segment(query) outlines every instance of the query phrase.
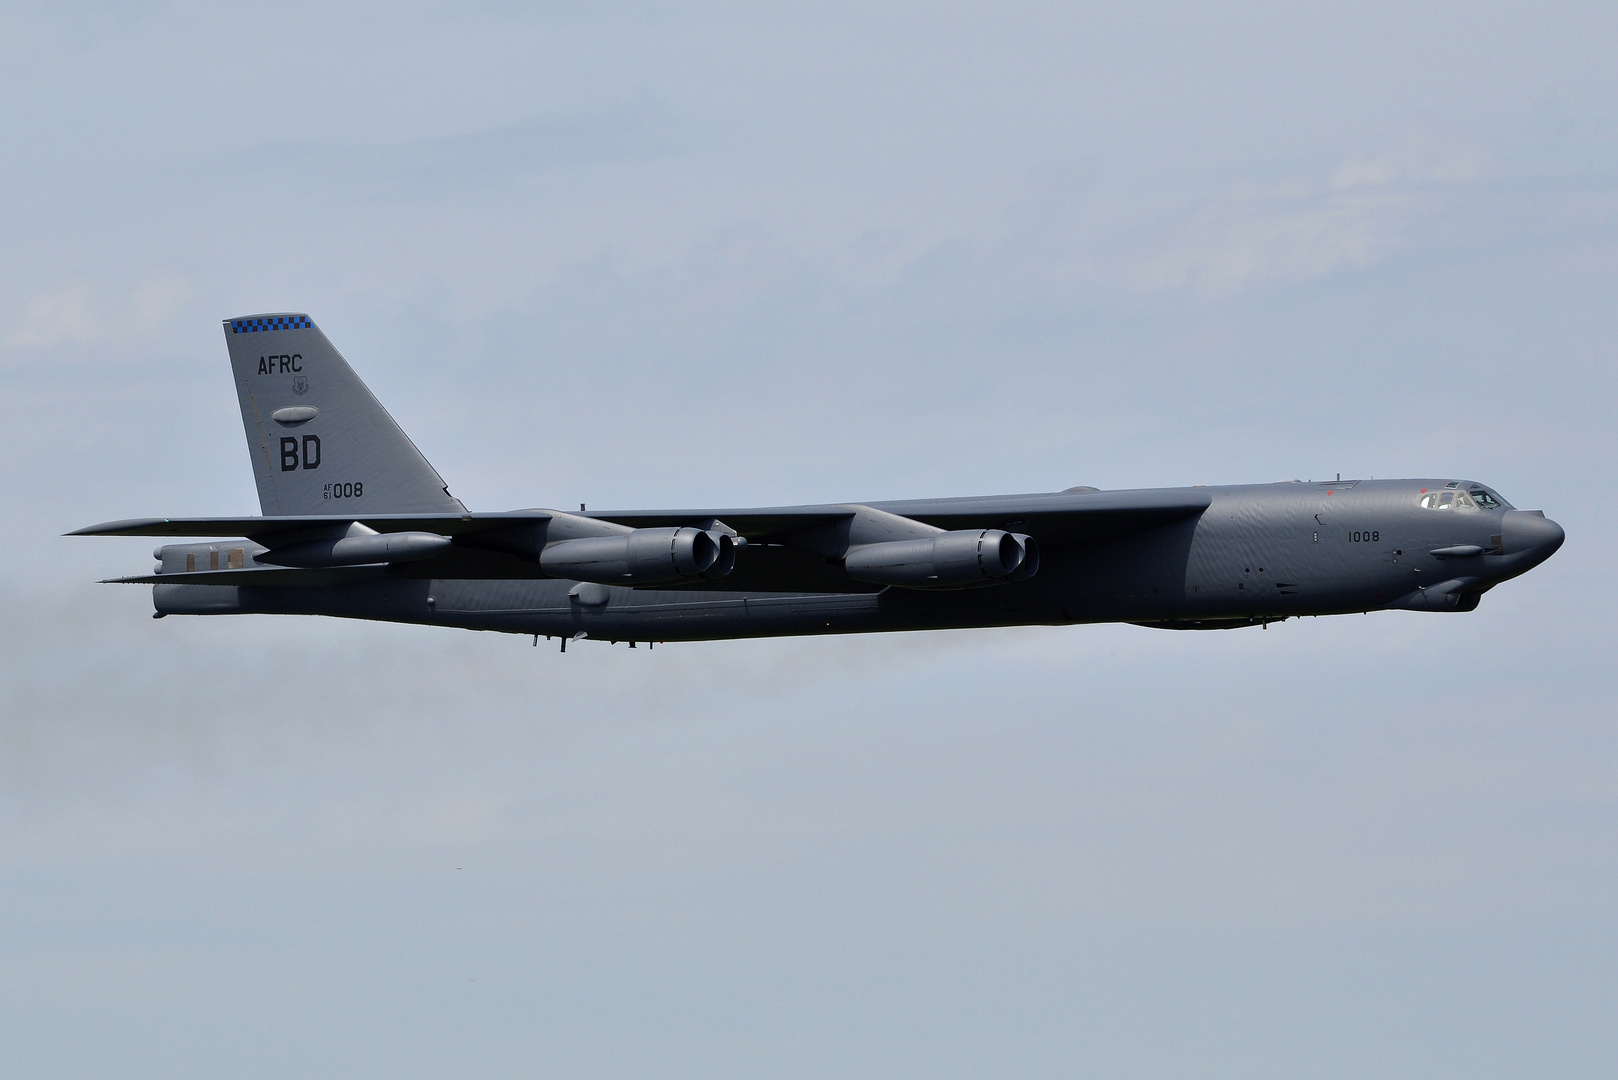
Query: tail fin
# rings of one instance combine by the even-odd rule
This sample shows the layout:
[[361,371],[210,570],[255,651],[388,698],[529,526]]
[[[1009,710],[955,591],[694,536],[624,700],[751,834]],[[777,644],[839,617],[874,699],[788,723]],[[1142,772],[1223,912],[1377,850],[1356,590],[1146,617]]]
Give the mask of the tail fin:
[[442,479],[306,314],[271,314],[226,320],[224,327],[263,514],[267,516],[367,513],[465,512],[462,504],[450,495]]

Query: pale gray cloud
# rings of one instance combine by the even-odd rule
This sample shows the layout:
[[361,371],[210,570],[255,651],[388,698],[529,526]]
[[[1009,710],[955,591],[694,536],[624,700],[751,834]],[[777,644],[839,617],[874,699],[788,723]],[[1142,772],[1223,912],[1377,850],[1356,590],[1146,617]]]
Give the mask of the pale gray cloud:
[[[251,8],[102,5],[86,16],[35,5],[0,15],[0,386],[6,415],[0,558],[0,1046],[27,1075],[724,1075],[1489,1076],[1598,1073],[1614,1056],[1617,746],[1605,676],[1615,645],[1602,540],[1616,524],[1600,466],[1612,458],[1618,185],[1613,16],[1598,5],[1464,11],[1439,5],[1071,8],[396,5]],[[151,545],[60,538],[97,519],[256,509],[218,319],[265,309],[310,311],[469,505],[768,502],[1363,474],[1476,476],[1564,523],[1567,547],[1464,617],[1386,613],[1211,635],[1103,627],[558,652],[511,637],[280,618],[150,621],[145,590],[91,582],[146,566]]]
[[186,309],[193,289],[189,281],[173,275],[158,275],[139,282],[127,295],[112,299],[81,282],[44,290],[29,297],[3,340],[4,352],[0,354],[0,363],[10,362],[24,350],[41,350],[66,345],[101,344],[151,338],[155,334],[172,331],[179,315]]

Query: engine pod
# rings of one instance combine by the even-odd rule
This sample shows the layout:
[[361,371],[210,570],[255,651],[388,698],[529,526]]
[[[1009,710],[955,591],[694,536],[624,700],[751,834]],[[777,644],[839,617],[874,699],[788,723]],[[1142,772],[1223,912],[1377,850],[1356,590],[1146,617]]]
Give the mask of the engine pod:
[[542,571],[554,577],[608,584],[661,584],[690,578],[723,576],[735,565],[734,542],[725,534],[684,527],[639,529],[620,535],[565,540],[548,546],[538,556]]
[[[929,537],[864,545],[850,550],[844,560],[845,569],[855,580],[912,588],[956,588],[1015,579],[1032,553],[1037,570],[1037,548],[1031,538],[996,529],[947,531]],[[1021,576],[1032,576],[1032,569]]]

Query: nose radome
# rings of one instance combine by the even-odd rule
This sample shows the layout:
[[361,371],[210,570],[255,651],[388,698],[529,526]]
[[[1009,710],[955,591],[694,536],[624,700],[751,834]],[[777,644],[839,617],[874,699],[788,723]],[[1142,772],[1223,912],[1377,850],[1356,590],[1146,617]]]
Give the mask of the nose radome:
[[1503,515],[1501,526],[1501,548],[1504,555],[1532,555],[1536,562],[1545,560],[1560,547],[1565,539],[1565,532],[1557,523],[1545,517],[1541,511],[1523,511],[1511,510]]

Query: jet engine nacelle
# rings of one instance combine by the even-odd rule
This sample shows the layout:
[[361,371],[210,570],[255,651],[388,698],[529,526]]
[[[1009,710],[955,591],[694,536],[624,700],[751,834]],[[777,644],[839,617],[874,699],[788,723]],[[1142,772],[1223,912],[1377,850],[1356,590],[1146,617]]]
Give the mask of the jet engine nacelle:
[[931,537],[865,545],[849,550],[844,565],[850,576],[860,581],[914,588],[960,587],[1027,579],[1037,572],[1040,559],[1037,545],[1031,536],[991,529],[946,531]]
[[667,583],[694,577],[717,578],[726,575],[735,567],[736,540],[724,533],[687,527],[637,529],[625,534],[560,541],[544,548],[539,557],[540,568],[549,576],[597,583],[626,585]]

